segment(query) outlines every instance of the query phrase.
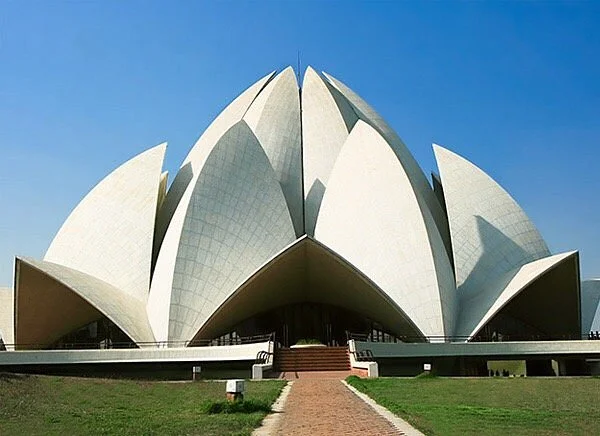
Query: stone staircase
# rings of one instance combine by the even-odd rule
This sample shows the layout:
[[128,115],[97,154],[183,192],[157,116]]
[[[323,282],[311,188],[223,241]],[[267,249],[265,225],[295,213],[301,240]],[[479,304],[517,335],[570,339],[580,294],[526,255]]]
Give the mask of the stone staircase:
[[276,352],[274,358],[274,370],[281,372],[325,371],[350,371],[350,361],[347,347],[303,347],[301,348],[279,348]]

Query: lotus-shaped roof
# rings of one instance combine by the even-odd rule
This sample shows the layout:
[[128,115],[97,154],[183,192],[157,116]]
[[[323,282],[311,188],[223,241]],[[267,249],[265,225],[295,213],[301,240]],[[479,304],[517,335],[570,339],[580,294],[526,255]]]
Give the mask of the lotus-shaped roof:
[[370,106],[339,80],[308,67],[300,90],[291,66],[277,74],[272,72],[251,86],[223,110],[195,143],[167,191],[167,174],[162,171],[165,143],[149,149],[122,165],[100,182],[70,214],[41,261],[17,257],[15,280],[15,343],[49,346],[67,333],[101,317],[108,318],[138,345],[159,342],[178,344],[200,338],[212,338],[231,331],[247,318],[274,308],[307,301],[343,307],[377,322],[386,332],[413,340],[468,340],[502,325],[550,336],[580,333],[578,253],[573,252],[551,255],[539,232],[511,196],[484,172],[464,158],[440,146],[433,145],[440,175],[433,175],[432,185],[402,140]]

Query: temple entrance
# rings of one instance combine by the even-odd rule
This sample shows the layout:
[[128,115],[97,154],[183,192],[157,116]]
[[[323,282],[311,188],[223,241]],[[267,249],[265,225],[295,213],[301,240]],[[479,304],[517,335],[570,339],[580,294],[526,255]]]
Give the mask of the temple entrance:
[[277,341],[284,346],[292,346],[303,340],[312,340],[330,346],[345,345],[347,340],[346,331],[366,336],[375,334],[381,338],[392,335],[406,341],[423,341],[424,337],[417,327],[392,299],[359,271],[336,254],[316,241],[305,236],[265,265],[236,290],[204,324],[194,336],[194,340],[211,340],[227,335],[245,337],[275,333]]
[[354,312],[330,305],[308,302],[303,302],[284,306],[259,314],[240,323],[234,330],[241,336],[247,336],[259,333],[264,334],[275,332],[277,341],[286,347],[301,343],[319,343],[329,346],[337,346],[346,345],[347,339],[347,332],[366,334],[374,328],[375,324]]

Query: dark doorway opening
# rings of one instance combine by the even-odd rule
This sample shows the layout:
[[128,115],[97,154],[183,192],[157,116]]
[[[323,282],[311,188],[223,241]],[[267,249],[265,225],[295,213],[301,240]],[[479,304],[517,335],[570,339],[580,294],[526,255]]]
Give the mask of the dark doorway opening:
[[287,347],[302,341],[319,343],[330,346],[345,345],[347,340],[347,332],[368,332],[371,322],[354,312],[330,305],[308,302],[303,302],[279,307],[252,317],[239,324],[234,330],[241,336],[275,332],[277,341]]

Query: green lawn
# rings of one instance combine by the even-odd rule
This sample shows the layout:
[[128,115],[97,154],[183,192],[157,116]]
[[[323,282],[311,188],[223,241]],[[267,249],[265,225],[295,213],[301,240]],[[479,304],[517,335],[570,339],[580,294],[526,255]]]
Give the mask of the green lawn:
[[525,435],[600,435],[600,378],[594,378],[445,378],[384,378],[367,380],[350,377],[348,382],[397,415],[401,417],[428,435]]
[[[211,435],[250,434],[253,429],[259,426],[266,413],[262,411],[228,414],[209,414],[210,405],[225,398],[225,382],[195,382],[174,383],[40,376],[20,376],[0,373],[0,435],[79,435],[112,434],[127,435]],[[282,381],[247,382],[245,398],[250,404],[266,406],[272,404],[286,383]]]

